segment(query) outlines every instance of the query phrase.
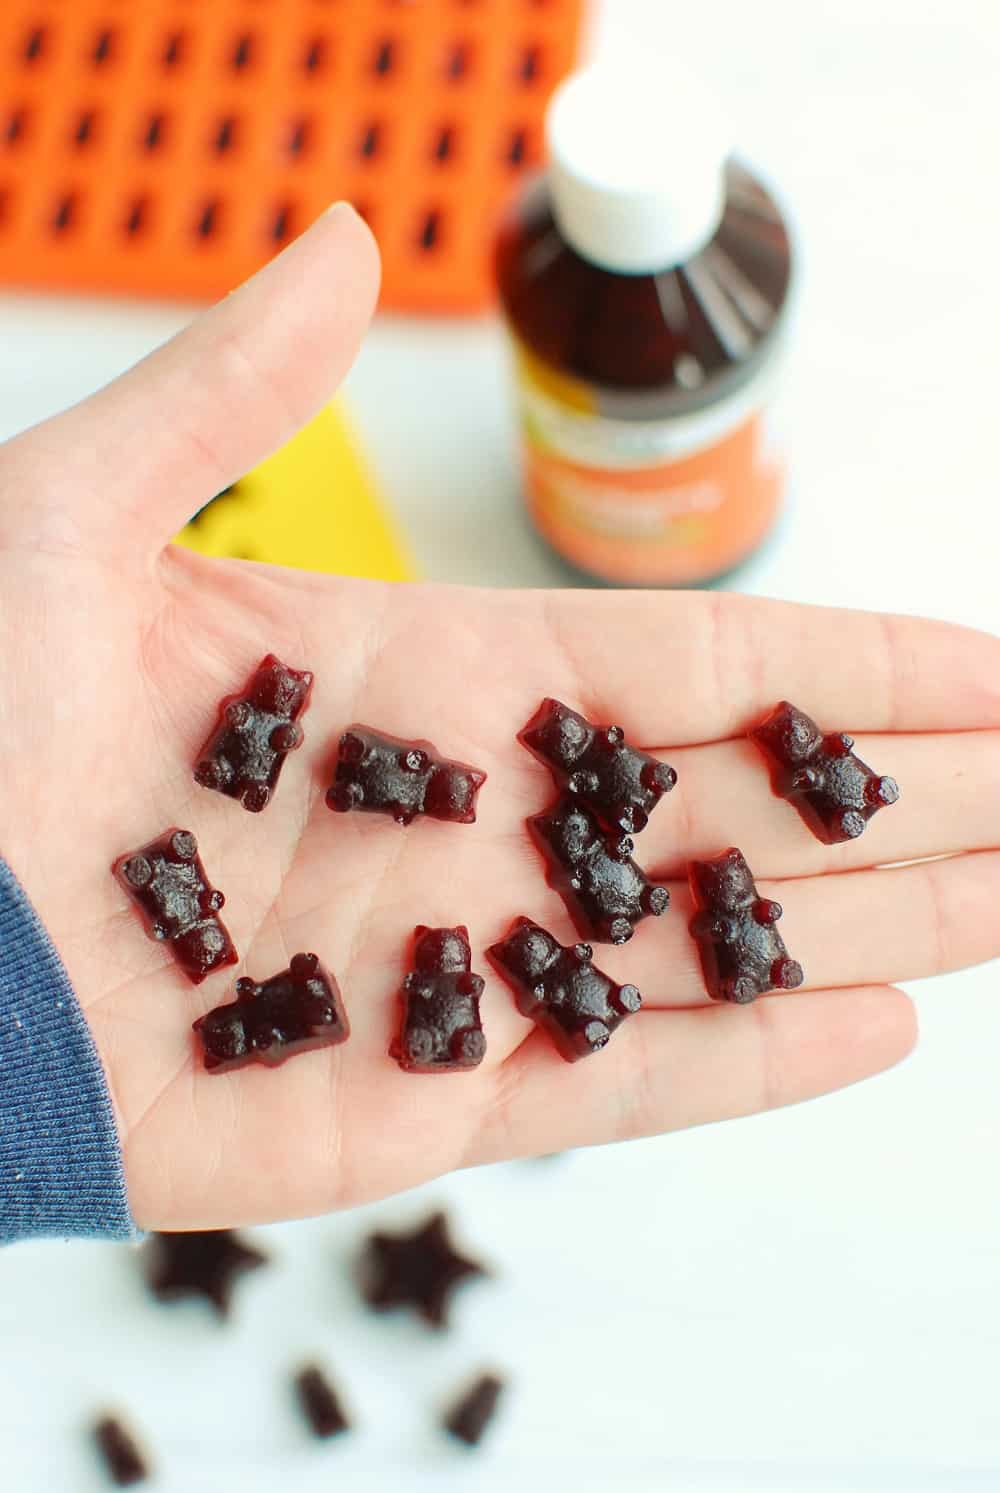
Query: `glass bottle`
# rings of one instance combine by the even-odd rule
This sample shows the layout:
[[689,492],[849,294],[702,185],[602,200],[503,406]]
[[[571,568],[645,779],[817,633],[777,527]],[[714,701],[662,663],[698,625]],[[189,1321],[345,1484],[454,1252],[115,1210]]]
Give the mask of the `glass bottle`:
[[747,166],[731,158],[714,103],[689,79],[648,69],[604,64],[570,78],[554,96],[547,121],[551,170],[530,186],[502,223],[497,253],[498,288],[513,344],[523,449],[525,494],[535,526],[555,551],[585,576],[621,586],[702,585],[732,570],[760,544],[779,513],[784,478],[767,433],[766,409],[786,325],[793,265],[789,229],[772,194]]

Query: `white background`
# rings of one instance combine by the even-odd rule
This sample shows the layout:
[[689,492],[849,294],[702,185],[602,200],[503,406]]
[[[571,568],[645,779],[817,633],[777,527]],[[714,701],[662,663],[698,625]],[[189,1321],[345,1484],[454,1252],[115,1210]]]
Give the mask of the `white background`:
[[[79,1428],[106,1399],[125,1405],[159,1451],[164,1490],[381,1489],[766,1490],[983,1489],[1000,1487],[1000,1086],[1000,1012],[992,967],[917,988],[923,1043],[905,1066],[865,1086],[792,1111],[666,1139],[465,1175],[354,1215],[258,1232],[279,1263],[243,1284],[234,1325],[222,1330],[196,1306],[160,1310],[145,1297],[129,1250],[97,1245],[19,1245],[0,1257],[0,1484],[5,1492],[103,1487]],[[726,1],[606,0],[596,45],[610,49],[628,37],[696,53],[730,99],[740,145],[779,183],[797,218],[804,256],[797,338],[780,415],[795,477],[787,522],[739,585],[781,597],[928,612],[997,630],[1000,533],[996,468],[1000,261],[998,197],[1000,21],[994,0]],[[492,321],[453,326],[382,320],[348,385],[374,463],[426,575],[494,584],[541,584],[563,579],[519,517],[499,333]],[[106,380],[187,318],[185,309],[61,301],[0,296],[0,435],[9,434]],[[348,1265],[373,1218],[403,1224],[433,1201],[451,1203],[462,1242],[495,1265],[498,1279],[464,1292],[454,1333],[441,1340],[405,1322],[372,1321],[356,1303]],[[465,1374],[490,1361],[510,1371],[516,1387],[488,1448],[468,1459],[438,1440],[431,1417]],[[311,1445],[286,1399],[285,1374],[312,1353],[329,1363],[362,1428],[334,1449]]]

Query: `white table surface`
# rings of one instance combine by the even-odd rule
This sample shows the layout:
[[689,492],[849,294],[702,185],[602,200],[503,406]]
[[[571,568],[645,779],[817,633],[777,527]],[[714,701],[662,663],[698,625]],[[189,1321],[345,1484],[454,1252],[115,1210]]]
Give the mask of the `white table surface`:
[[[924,1033],[917,1054],[887,1077],[798,1109],[660,1140],[466,1174],[355,1214],[257,1232],[279,1261],[244,1284],[233,1325],[221,1331],[196,1305],[165,1311],[146,1299],[127,1248],[56,1243],[14,1247],[0,1258],[0,1483],[5,1493],[104,1487],[79,1428],[108,1399],[127,1407],[159,1452],[163,1490],[384,1489],[761,1490],[992,1489],[1000,1485],[1000,1188],[1000,1005],[993,966],[915,988]],[[792,501],[781,533],[740,579],[741,588],[784,597],[919,611],[997,629],[998,490],[995,472],[1000,216],[996,186],[1000,22],[994,0],[705,1],[607,0],[596,45],[608,49],[631,37],[700,53],[728,94],[744,152],[767,167],[796,211],[803,247],[800,323],[780,413],[794,474]],[[428,576],[492,584],[542,584],[563,579],[520,519],[497,326],[380,321],[348,386],[374,464]],[[188,318],[185,308],[8,296],[0,296],[0,437],[100,384]],[[496,1281],[467,1289],[452,1333],[440,1340],[405,1322],[371,1320],[354,1296],[348,1262],[373,1219],[402,1224],[433,1202],[451,1205],[462,1241],[497,1266]],[[516,1386],[489,1446],[470,1460],[440,1442],[431,1420],[442,1398],[484,1361],[507,1368]],[[361,1426],[334,1449],[311,1445],[286,1401],[282,1377],[311,1353],[328,1361]]]

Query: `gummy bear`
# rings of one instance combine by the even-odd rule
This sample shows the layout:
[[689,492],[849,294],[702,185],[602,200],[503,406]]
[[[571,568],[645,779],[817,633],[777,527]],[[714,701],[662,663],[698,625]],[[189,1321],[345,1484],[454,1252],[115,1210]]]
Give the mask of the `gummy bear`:
[[320,1368],[315,1365],[309,1365],[298,1373],[295,1379],[295,1389],[301,1408],[315,1436],[324,1439],[340,1434],[350,1429],[350,1422],[345,1413],[334,1389]]
[[678,777],[672,766],[626,744],[623,730],[617,726],[597,726],[555,699],[547,698],[527,726],[519,734],[519,739],[540,761],[550,767],[558,787],[584,803],[607,831],[618,830],[626,834],[636,834],[642,831],[661,797],[675,786]]
[[706,987],[713,999],[745,1004],[773,989],[793,990],[803,983],[802,965],[788,957],[785,943],[775,927],[783,912],[779,903],[759,896],[750,868],[739,849],[732,848],[713,861],[692,861],[688,871],[696,911],[689,928],[698,945]]
[[121,1487],[132,1486],[147,1479],[149,1475],[149,1468],[132,1435],[116,1417],[108,1415],[101,1418],[93,1427],[94,1438],[112,1483]]
[[351,1033],[337,982],[313,953],[299,953],[293,957],[287,970],[261,983],[244,976],[236,981],[237,1000],[208,1012],[192,1024],[204,1048],[204,1067],[210,1072],[229,1071],[255,1062],[274,1067],[298,1053],[345,1042]]
[[448,1309],[452,1295],[461,1282],[487,1274],[483,1267],[459,1254],[452,1244],[445,1215],[438,1211],[412,1233],[396,1235],[380,1232],[373,1233],[367,1240],[361,1263],[361,1283],[363,1295],[373,1309],[381,1311],[401,1305],[412,1305],[431,1326],[442,1328],[447,1325]]
[[311,672],[291,670],[273,655],[268,655],[256,670],[244,694],[228,697],[221,703],[219,724],[203,749],[194,772],[197,783],[240,801],[249,812],[261,812],[273,796],[286,756],[301,745],[304,738],[298,719],[307,710],[314,677]]
[[811,717],[784,700],[764,722],[748,733],[770,763],[773,792],[791,802],[814,835],[827,845],[858,838],[878,810],[899,800],[898,784],[890,777],[878,776],[853,752],[854,740],[844,733],[823,734]]
[[210,972],[237,963],[238,957],[228,932],[217,915],[226,902],[223,894],[209,885],[194,835],[185,830],[171,829],[158,839],[135,851],[117,858],[112,868],[115,876],[143,914],[150,938],[169,941],[178,962],[192,983],[199,984]]
[[468,824],[476,821],[476,797],[487,775],[471,766],[439,757],[435,748],[427,741],[408,742],[359,725],[351,725],[340,739],[335,779],[326,796],[327,807],[339,812],[359,810],[389,814],[401,825],[408,825],[419,813],[450,822]]
[[526,917],[517,918],[506,938],[488,950],[488,957],[515,992],[518,1009],[548,1031],[562,1057],[571,1062],[604,1048],[619,1025],[642,1006],[640,993],[634,985],[619,986],[593,965],[593,950],[586,942],[563,948],[550,933]]
[[500,1399],[505,1387],[504,1381],[494,1374],[483,1374],[467,1389],[445,1415],[443,1422],[444,1428],[453,1436],[471,1448],[478,1445],[495,1416]]
[[527,820],[532,837],[546,859],[548,883],[561,894],[580,932],[602,941],[621,944],[631,939],[636,925],[647,916],[660,916],[669,906],[669,892],[665,887],[653,884],[631,856],[634,846],[630,837],[604,834],[591,812],[568,795],[563,795],[553,811]]
[[415,931],[415,970],[404,978],[403,988],[404,1014],[401,1033],[389,1050],[404,1071],[415,1073],[441,1073],[477,1068],[487,1048],[478,1008],[484,985],[483,977],[471,972],[471,952],[467,928],[460,926],[452,929],[418,926]]

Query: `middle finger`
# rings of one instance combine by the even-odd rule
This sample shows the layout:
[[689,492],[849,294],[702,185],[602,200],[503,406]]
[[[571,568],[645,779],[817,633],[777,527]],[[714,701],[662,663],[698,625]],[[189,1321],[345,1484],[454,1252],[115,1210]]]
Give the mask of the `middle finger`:
[[[778,927],[791,957],[803,964],[805,989],[889,984],[946,972],[1000,956],[1000,921],[995,914],[1000,892],[1000,851],[930,861],[906,867],[860,871],[837,876],[757,881],[761,895],[779,901],[785,912]],[[626,946],[595,945],[595,963],[615,980],[635,983],[649,1007],[686,1007],[708,1003],[696,945],[687,928],[694,908],[686,883],[671,884],[672,904],[663,919],[643,923]],[[566,928],[552,924],[552,930],[564,943],[573,941]]]

